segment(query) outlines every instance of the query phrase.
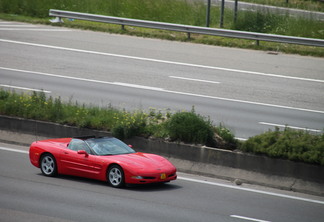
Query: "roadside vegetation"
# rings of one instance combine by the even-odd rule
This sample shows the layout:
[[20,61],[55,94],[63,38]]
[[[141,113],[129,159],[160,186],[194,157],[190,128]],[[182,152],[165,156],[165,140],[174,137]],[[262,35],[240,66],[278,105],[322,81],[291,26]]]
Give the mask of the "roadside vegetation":
[[157,110],[152,108],[147,112],[140,110],[132,112],[116,109],[109,105],[106,107],[87,106],[83,104],[69,102],[64,104],[60,98],[46,97],[45,93],[41,92],[34,92],[31,94],[21,94],[4,90],[0,90],[0,115],[15,116],[30,119],[46,121],[80,127],[100,130],[111,131],[113,135],[121,139],[129,138],[135,136],[158,138],[169,141],[173,141],[198,144],[227,149],[235,149],[238,143],[231,132],[223,126],[213,126],[212,122],[207,118],[195,113],[194,106],[190,112],[179,112],[173,113],[168,110]]
[[[56,9],[90,13],[121,17],[149,20],[163,22],[201,26],[206,26],[206,7],[203,1],[165,0],[113,0],[109,1],[101,0],[50,0],[46,1],[36,0],[23,1],[17,0],[2,0],[0,3],[0,19],[20,21],[45,24],[50,24],[48,14],[50,9]],[[108,32],[180,41],[188,41],[197,43],[262,50],[324,57],[324,50],[320,47],[315,47],[285,44],[280,43],[262,42],[258,46],[257,41],[192,34],[189,40],[186,33],[182,33],[134,27],[127,27],[124,29],[117,25],[98,23],[83,21],[73,21],[65,19],[63,24],[51,24],[54,25]],[[264,11],[255,12],[239,11],[237,21],[238,22],[234,22],[234,12],[226,8],[224,20],[224,28],[229,29],[285,35],[313,38],[324,39],[324,22],[310,19],[289,17],[288,15],[277,15]],[[211,10],[210,27],[219,28],[220,7],[213,6]],[[306,1],[309,5],[313,2]],[[291,0],[291,5],[295,1]]]
[[270,131],[260,135],[255,136],[243,143],[240,149],[245,152],[249,152],[257,154],[265,154],[270,157],[288,159],[293,161],[297,161],[309,163],[313,163],[317,164],[324,165],[324,133],[315,135],[307,131],[295,130],[286,127],[282,132],[277,127],[275,131]]
[[203,145],[230,150],[235,150],[273,157],[314,164],[324,165],[324,133],[314,135],[306,131],[298,131],[287,128],[282,131],[278,129],[255,136],[244,142],[236,140],[232,132],[222,125],[215,126],[210,119],[196,113],[193,106],[192,111],[174,112],[167,110],[158,110],[151,108],[148,112],[140,111],[129,112],[125,110],[119,110],[114,108],[109,105],[106,107],[95,107],[71,102],[65,103],[59,98],[48,97],[42,92],[33,92],[32,94],[22,93],[17,93],[13,91],[7,91],[0,89],[0,115],[14,116],[29,119],[39,120],[52,122],[85,128],[109,131],[116,137],[123,139],[135,136],[174,142],[180,142]]

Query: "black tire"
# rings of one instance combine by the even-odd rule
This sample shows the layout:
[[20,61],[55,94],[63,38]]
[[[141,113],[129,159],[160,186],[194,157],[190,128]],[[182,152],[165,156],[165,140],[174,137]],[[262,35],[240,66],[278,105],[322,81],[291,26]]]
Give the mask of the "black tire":
[[125,184],[124,179],[124,173],[122,168],[118,165],[113,165],[111,166],[110,166],[107,172],[107,180],[109,184],[113,187],[118,188],[124,187]]
[[43,175],[47,176],[52,177],[57,175],[57,166],[56,161],[53,155],[48,153],[42,155],[40,163],[40,168]]

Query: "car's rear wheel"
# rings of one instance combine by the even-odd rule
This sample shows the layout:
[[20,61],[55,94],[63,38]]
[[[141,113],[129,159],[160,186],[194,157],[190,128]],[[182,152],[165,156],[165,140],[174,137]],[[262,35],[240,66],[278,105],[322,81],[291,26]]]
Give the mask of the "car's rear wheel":
[[122,168],[118,165],[113,165],[109,167],[107,174],[107,178],[110,185],[117,188],[123,187],[125,185],[124,178],[124,173]]
[[45,154],[41,157],[40,168],[43,175],[53,177],[51,176],[55,176],[57,173],[57,168],[56,161],[53,155],[52,155],[48,153],[46,154]]

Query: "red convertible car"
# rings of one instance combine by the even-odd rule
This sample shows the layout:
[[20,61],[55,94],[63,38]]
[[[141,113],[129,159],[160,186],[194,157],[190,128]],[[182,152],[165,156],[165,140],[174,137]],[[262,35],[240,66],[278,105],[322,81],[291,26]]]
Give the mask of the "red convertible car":
[[54,176],[58,174],[70,175],[106,181],[113,187],[121,187],[127,184],[136,184],[159,183],[168,182],[177,178],[176,169],[174,165],[164,158],[160,156],[152,154],[137,152],[123,142],[113,137],[78,137],[74,138],[69,138],[51,139],[33,142],[30,147],[29,154],[30,160],[33,165],[41,169],[41,172],[46,176]]

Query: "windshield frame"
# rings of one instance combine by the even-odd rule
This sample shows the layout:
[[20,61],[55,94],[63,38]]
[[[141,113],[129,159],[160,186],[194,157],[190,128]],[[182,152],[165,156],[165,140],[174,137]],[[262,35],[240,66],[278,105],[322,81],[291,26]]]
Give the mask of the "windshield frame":
[[118,155],[136,153],[136,151],[122,141],[114,137],[103,137],[99,138],[90,138],[83,141],[90,147],[90,148],[95,155],[102,156]]

